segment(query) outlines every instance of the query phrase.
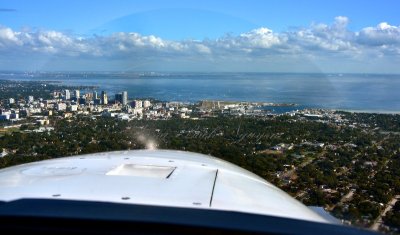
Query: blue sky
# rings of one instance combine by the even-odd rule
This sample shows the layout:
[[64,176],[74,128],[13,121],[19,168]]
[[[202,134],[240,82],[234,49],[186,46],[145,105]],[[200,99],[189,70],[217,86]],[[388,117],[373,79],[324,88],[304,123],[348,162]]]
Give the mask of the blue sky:
[[[12,9],[16,11],[0,12],[0,23],[16,30],[26,27],[38,28],[73,32],[79,34],[89,34],[95,30],[116,20],[122,20],[129,17],[138,19],[143,18],[151,21],[151,27],[146,32],[168,39],[181,39],[193,37],[192,35],[198,35],[198,40],[207,37],[217,37],[229,32],[240,33],[254,29],[250,27],[266,27],[277,32],[287,30],[293,27],[306,27],[313,22],[331,22],[335,16],[346,16],[351,20],[350,29],[357,30],[383,22],[387,22],[393,25],[400,25],[400,18],[399,14],[400,4],[398,0],[361,1],[357,0],[338,0],[332,1],[310,0],[233,0],[226,1],[204,0],[200,1],[196,0],[143,0],[139,1],[131,0],[98,0],[94,1],[68,0],[37,0],[33,1],[25,0],[1,0],[0,9]],[[168,24],[174,26],[190,25],[190,23],[199,21],[205,26],[200,33],[196,27],[183,27],[179,30],[168,32],[163,26]],[[118,27],[126,31],[139,28],[140,22],[131,22],[130,26]],[[215,25],[216,15],[219,15],[220,24]],[[230,25],[238,22],[243,22],[235,28]],[[181,18],[186,18],[187,22],[178,22]],[[228,25],[227,30],[220,26],[224,24]],[[191,17],[193,12],[196,17]]]
[[341,72],[381,72],[400,73],[398,64],[400,55],[400,15],[398,11],[400,4],[398,0],[363,1],[269,0],[194,1],[132,0],[97,1],[49,0],[1,0],[0,8],[0,69],[37,70],[175,70],[190,71],[219,70],[223,71],[240,70],[246,71]]

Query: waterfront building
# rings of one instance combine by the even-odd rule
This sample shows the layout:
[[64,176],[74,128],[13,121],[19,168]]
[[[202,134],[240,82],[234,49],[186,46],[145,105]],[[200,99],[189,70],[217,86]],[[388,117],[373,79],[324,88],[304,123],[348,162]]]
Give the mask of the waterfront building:
[[65,97],[64,95],[65,99],[66,100],[70,100],[71,96],[70,95],[70,91],[69,90],[65,90]]
[[122,98],[121,102],[123,105],[127,105],[128,101],[128,95],[127,91],[123,91],[122,94]]
[[145,100],[143,103],[143,107],[146,108],[150,107],[151,105],[150,101],[149,100]]
[[106,92],[104,91],[101,92],[101,98],[100,96],[101,100],[101,104],[106,105],[108,104],[108,97]]
[[122,103],[122,93],[119,93],[115,94],[115,100],[114,98],[115,102],[116,103]]
[[74,92],[74,96],[76,100],[77,102],[80,97],[80,90],[75,90]]

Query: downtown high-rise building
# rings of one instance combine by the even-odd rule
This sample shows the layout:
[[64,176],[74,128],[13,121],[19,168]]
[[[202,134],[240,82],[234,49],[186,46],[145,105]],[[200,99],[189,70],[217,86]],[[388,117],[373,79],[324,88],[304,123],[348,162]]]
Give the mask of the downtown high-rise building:
[[119,103],[123,105],[127,105],[128,101],[128,95],[127,91],[122,91],[124,92],[115,94],[115,103]]
[[117,93],[116,95],[115,93],[115,98],[114,99],[115,103],[122,103],[122,93]]
[[101,104],[106,105],[108,104],[108,97],[106,92],[104,91],[101,92],[101,98],[100,96],[101,102]]
[[122,94],[122,102],[120,102],[124,105],[127,105],[128,101],[128,95],[127,91],[123,91]]
[[70,92],[69,90],[65,90],[65,96],[64,94],[65,100],[70,100],[71,97]]
[[80,90],[76,90],[75,89],[74,94],[75,99],[79,99],[80,97]]

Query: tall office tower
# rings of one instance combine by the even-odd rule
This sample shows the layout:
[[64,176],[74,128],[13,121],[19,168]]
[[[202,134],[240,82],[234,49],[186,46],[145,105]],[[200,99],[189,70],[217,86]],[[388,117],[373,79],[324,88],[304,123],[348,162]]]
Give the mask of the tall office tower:
[[74,92],[74,96],[77,101],[80,97],[80,90],[75,90]]
[[98,99],[98,95],[97,91],[93,91],[93,98],[92,96],[93,100],[94,100]]
[[122,103],[122,93],[118,93],[116,94],[115,95],[115,103],[120,102],[118,103]]
[[70,91],[69,90],[65,90],[65,97],[64,95],[65,99],[66,100],[70,100],[71,96],[70,98]]
[[107,105],[108,104],[108,100],[107,93],[104,91],[102,91],[101,94],[101,102],[103,105]]
[[128,101],[128,95],[127,91],[123,91],[122,94],[122,102],[120,102],[124,105],[127,105]]

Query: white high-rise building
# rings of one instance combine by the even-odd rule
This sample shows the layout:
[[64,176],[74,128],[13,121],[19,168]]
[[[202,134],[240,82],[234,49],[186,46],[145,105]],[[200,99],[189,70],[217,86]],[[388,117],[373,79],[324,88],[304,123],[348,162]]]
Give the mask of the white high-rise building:
[[122,94],[122,102],[120,102],[124,105],[127,105],[128,101],[128,95],[127,91],[123,91]]
[[77,99],[81,98],[80,97],[80,90],[75,90],[74,93],[74,97]]
[[69,90],[65,90],[65,100],[70,100],[71,96],[70,95],[70,91]]
[[28,102],[31,103],[34,101],[34,97],[32,96],[28,96]]

